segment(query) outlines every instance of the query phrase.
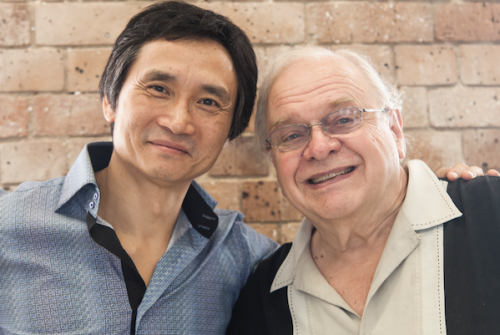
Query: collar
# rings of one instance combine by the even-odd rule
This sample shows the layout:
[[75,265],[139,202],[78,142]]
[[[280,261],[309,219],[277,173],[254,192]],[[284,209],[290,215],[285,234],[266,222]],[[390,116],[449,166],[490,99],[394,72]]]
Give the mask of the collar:
[[[443,182],[439,180],[426,164],[419,160],[413,160],[408,162],[407,166],[409,176],[406,196],[401,209],[399,215],[403,214],[416,232],[442,224],[462,215],[446,191],[446,187]],[[304,218],[295,236],[292,247],[288,255],[280,267],[275,277],[271,287],[271,292],[292,284],[295,278],[295,270],[299,259],[304,250],[309,244],[313,227],[312,223],[306,218]]]
[[[110,142],[96,142],[89,143],[84,147],[65,178],[61,188],[60,195],[55,212],[58,212],[67,204],[74,201],[80,203],[88,213],[92,215],[95,220],[97,216],[99,206],[100,192],[95,177],[95,173],[107,167],[110,161],[113,150],[113,144]],[[198,231],[203,237],[210,238],[215,231],[218,225],[218,217],[214,212],[217,202],[194,180],[189,187],[183,202],[182,208],[194,229]]]

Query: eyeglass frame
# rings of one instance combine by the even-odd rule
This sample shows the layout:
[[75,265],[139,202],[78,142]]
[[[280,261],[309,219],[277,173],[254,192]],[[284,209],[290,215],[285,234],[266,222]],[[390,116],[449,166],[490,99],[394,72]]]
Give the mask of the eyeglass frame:
[[[296,126],[306,126],[308,134],[308,139],[303,143],[309,143],[311,136],[310,128],[317,125],[321,125],[323,132],[328,135],[336,135],[328,132],[323,126],[323,121],[331,115],[339,112],[345,109],[356,108],[360,113],[361,125],[355,129],[359,129],[364,123],[363,117],[363,113],[366,112],[370,113],[371,112],[386,112],[386,113],[390,111],[390,109],[383,109],[379,110],[375,109],[362,109],[358,107],[354,106],[348,106],[350,107],[345,107],[332,112],[323,117],[320,122],[311,125],[301,124],[294,124],[279,128],[271,132],[269,136],[265,141],[270,147],[272,147],[271,138],[272,134],[280,130]],[[283,150],[276,149],[281,152],[287,152],[296,150],[305,144],[303,144],[295,149],[287,150],[283,151]],[[344,135],[342,134],[337,134],[338,135]],[[273,145],[276,147],[278,145]],[[348,132],[347,134],[352,133]]]

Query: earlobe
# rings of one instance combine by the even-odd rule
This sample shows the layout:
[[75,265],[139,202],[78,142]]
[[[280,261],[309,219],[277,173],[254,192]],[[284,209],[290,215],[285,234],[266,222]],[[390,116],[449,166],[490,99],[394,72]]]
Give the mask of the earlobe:
[[104,97],[102,101],[103,114],[106,120],[111,123],[115,121],[115,112],[111,106],[110,104],[107,96],[104,96]]
[[403,120],[401,114],[401,113],[398,109],[394,109],[393,111],[392,109],[392,122],[391,129],[393,133],[398,149],[399,157],[400,159],[404,159],[406,155],[405,144],[405,140],[403,132]]

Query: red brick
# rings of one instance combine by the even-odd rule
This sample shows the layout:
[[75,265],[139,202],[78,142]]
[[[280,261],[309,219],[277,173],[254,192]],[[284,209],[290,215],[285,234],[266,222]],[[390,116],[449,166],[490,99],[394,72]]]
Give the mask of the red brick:
[[0,50],[0,91],[58,91],[63,89],[64,85],[64,73],[63,52],[57,49],[45,48],[38,49],[14,50]]
[[272,239],[277,242],[279,242],[279,228],[278,224],[274,223],[251,223],[253,224],[248,224],[248,225],[259,233],[264,235]]
[[380,42],[429,42],[433,40],[433,25],[431,5],[424,3],[366,2],[314,3],[306,5],[307,33],[316,41],[320,43],[342,43],[365,42],[369,43]]
[[86,144],[91,142],[108,141],[108,142],[112,140],[111,136],[106,136],[102,137],[96,137],[74,138],[70,138],[64,141],[63,144],[65,148],[66,159],[67,163],[67,169],[69,170],[78,157],[82,150],[85,145]]
[[395,46],[395,54],[398,83],[402,85],[443,85],[456,83],[457,79],[456,72],[456,64],[454,48],[446,45],[430,45],[426,46]]
[[465,131],[463,138],[465,158],[466,163],[470,165],[479,165],[485,170],[492,168],[500,170],[500,129],[471,129]]
[[42,142],[38,141],[36,142],[28,142],[6,143],[2,144],[0,148],[1,170],[1,182],[4,184],[17,184],[29,180],[44,180],[64,175],[67,171],[66,166],[65,154],[63,144],[59,141],[54,141]]
[[29,119],[29,111],[30,107],[28,98],[23,96],[10,96],[0,95],[0,138],[17,137],[22,137],[27,136],[27,126]]
[[369,57],[373,63],[379,74],[387,80],[391,82],[395,82],[395,70],[394,59],[392,50],[389,46],[383,45],[370,45],[355,44],[351,45],[335,45],[331,47],[332,50],[347,49],[355,51]]
[[72,92],[77,91],[98,91],[98,87],[100,79],[108,59],[111,52],[111,48],[94,48],[90,49],[71,49],[67,51],[67,90]]
[[405,129],[412,128],[426,127],[429,126],[429,119],[427,109],[427,93],[425,88],[421,87],[403,87],[399,89],[403,95],[403,105],[402,109],[403,121],[404,119],[403,125]]
[[110,130],[109,124],[103,117],[100,100],[98,94],[90,94],[86,95],[41,95],[35,96],[33,100],[34,118],[34,135],[39,136],[44,136],[67,135],[72,136],[109,134]]
[[450,167],[458,163],[465,161],[462,152],[462,137],[460,132],[447,131],[411,130],[406,132],[409,137],[409,142],[410,144],[408,148],[407,159],[419,159],[424,161],[434,171],[442,167]]
[[260,149],[254,137],[239,137],[226,145],[215,164],[208,174],[211,176],[258,176],[267,175],[268,171],[267,164],[267,157]]
[[500,40],[500,4],[496,4],[484,2],[482,3],[446,4],[436,4],[435,9],[435,34],[437,40],[448,41],[496,41]]
[[257,182],[244,182],[242,185],[242,211],[245,215],[244,222],[280,222],[280,191],[277,182],[273,181],[259,181]]
[[37,3],[35,12],[36,22],[36,44],[41,45],[109,45],[113,44],[118,36],[124,28],[129,19],[143,8],[151,3],[147,2],[118,2],[114,3],[106,2],[82,3],[42,3]]
[[281,225],[281,234],[280,243],[282,244],[290,242],[292,242],[300,225],[301,224],[296,222],[294,223],[286,223]]
[[431,125],[435,127],[500,127],[500,88],[481,88],[457,86],[452,88],[444,88],[433,90],[428,93],[430,121]]
[[245,222],[268,222],[291,221],[302,221],[303,215],[296,209],[295,209],[283,195],[276,181],[247,181],[242,184],[242,210],[245,215]]
[[500,45],[462,45],[459,47],[460,53],[460,66],[462,83],[474,85],[480,84],[487,85],[496,85],[500,84],[500,61],[499,57],[500,53]]
[[305,28],[304,15],[304,5],[300,3],[275,3],[271,2],[253,3],[242,3],[218,2],[216,3],[196,3],[201,7],[209,9],[228,17],[246,33],[252,43],[300,43],[304,41]]
[[270,46],[265,48],[265,62],[261,62],[263,63],[263,67],[258,69],[260,70],[259,75],[263,79],[267,74],[270,70],[270,69],[273,64],[276,57],[282,53],[293,50],[297,48],[300,48],[302,46],[292,46],[294,47],[287,45],[280,45],[278,46]]
[[241,211],[240,205],[241,201],[241,191],[239,182],[225,181],[213,181],[204,181],[199,183],[213,198],[219,202],[217,208],[234,210]]
[[265,74],[266,64],[267,66],[267,60],[266,49],[263,47],[254,47],[254,51],[256,55],[257,64],[258,68],[258,75],[259,73],[257,86],[260,87],[261,84]]
[[0,4],[0,46],[15,46],[28,45],[30,42],[30,31],[29,10],[27,4]]

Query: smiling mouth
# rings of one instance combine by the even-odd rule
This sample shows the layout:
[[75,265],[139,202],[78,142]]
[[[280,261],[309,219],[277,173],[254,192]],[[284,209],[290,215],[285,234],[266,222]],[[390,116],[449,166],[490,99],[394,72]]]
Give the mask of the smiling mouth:
[[354,170],[354,167],[351,166],[341,171],[331,173],[317,178],[308,179],[308,183],[311,184],[319,184],[331,179],[335,178],[337,176],[348,174]]
[[180,145],[177,145],[171,142],[163,141],[151,141],[148,143],[150,143],[159,147],[162,147],[177,151],[181,153],[185,153],[188,154],[190,153],[187,151],[187,149]]

